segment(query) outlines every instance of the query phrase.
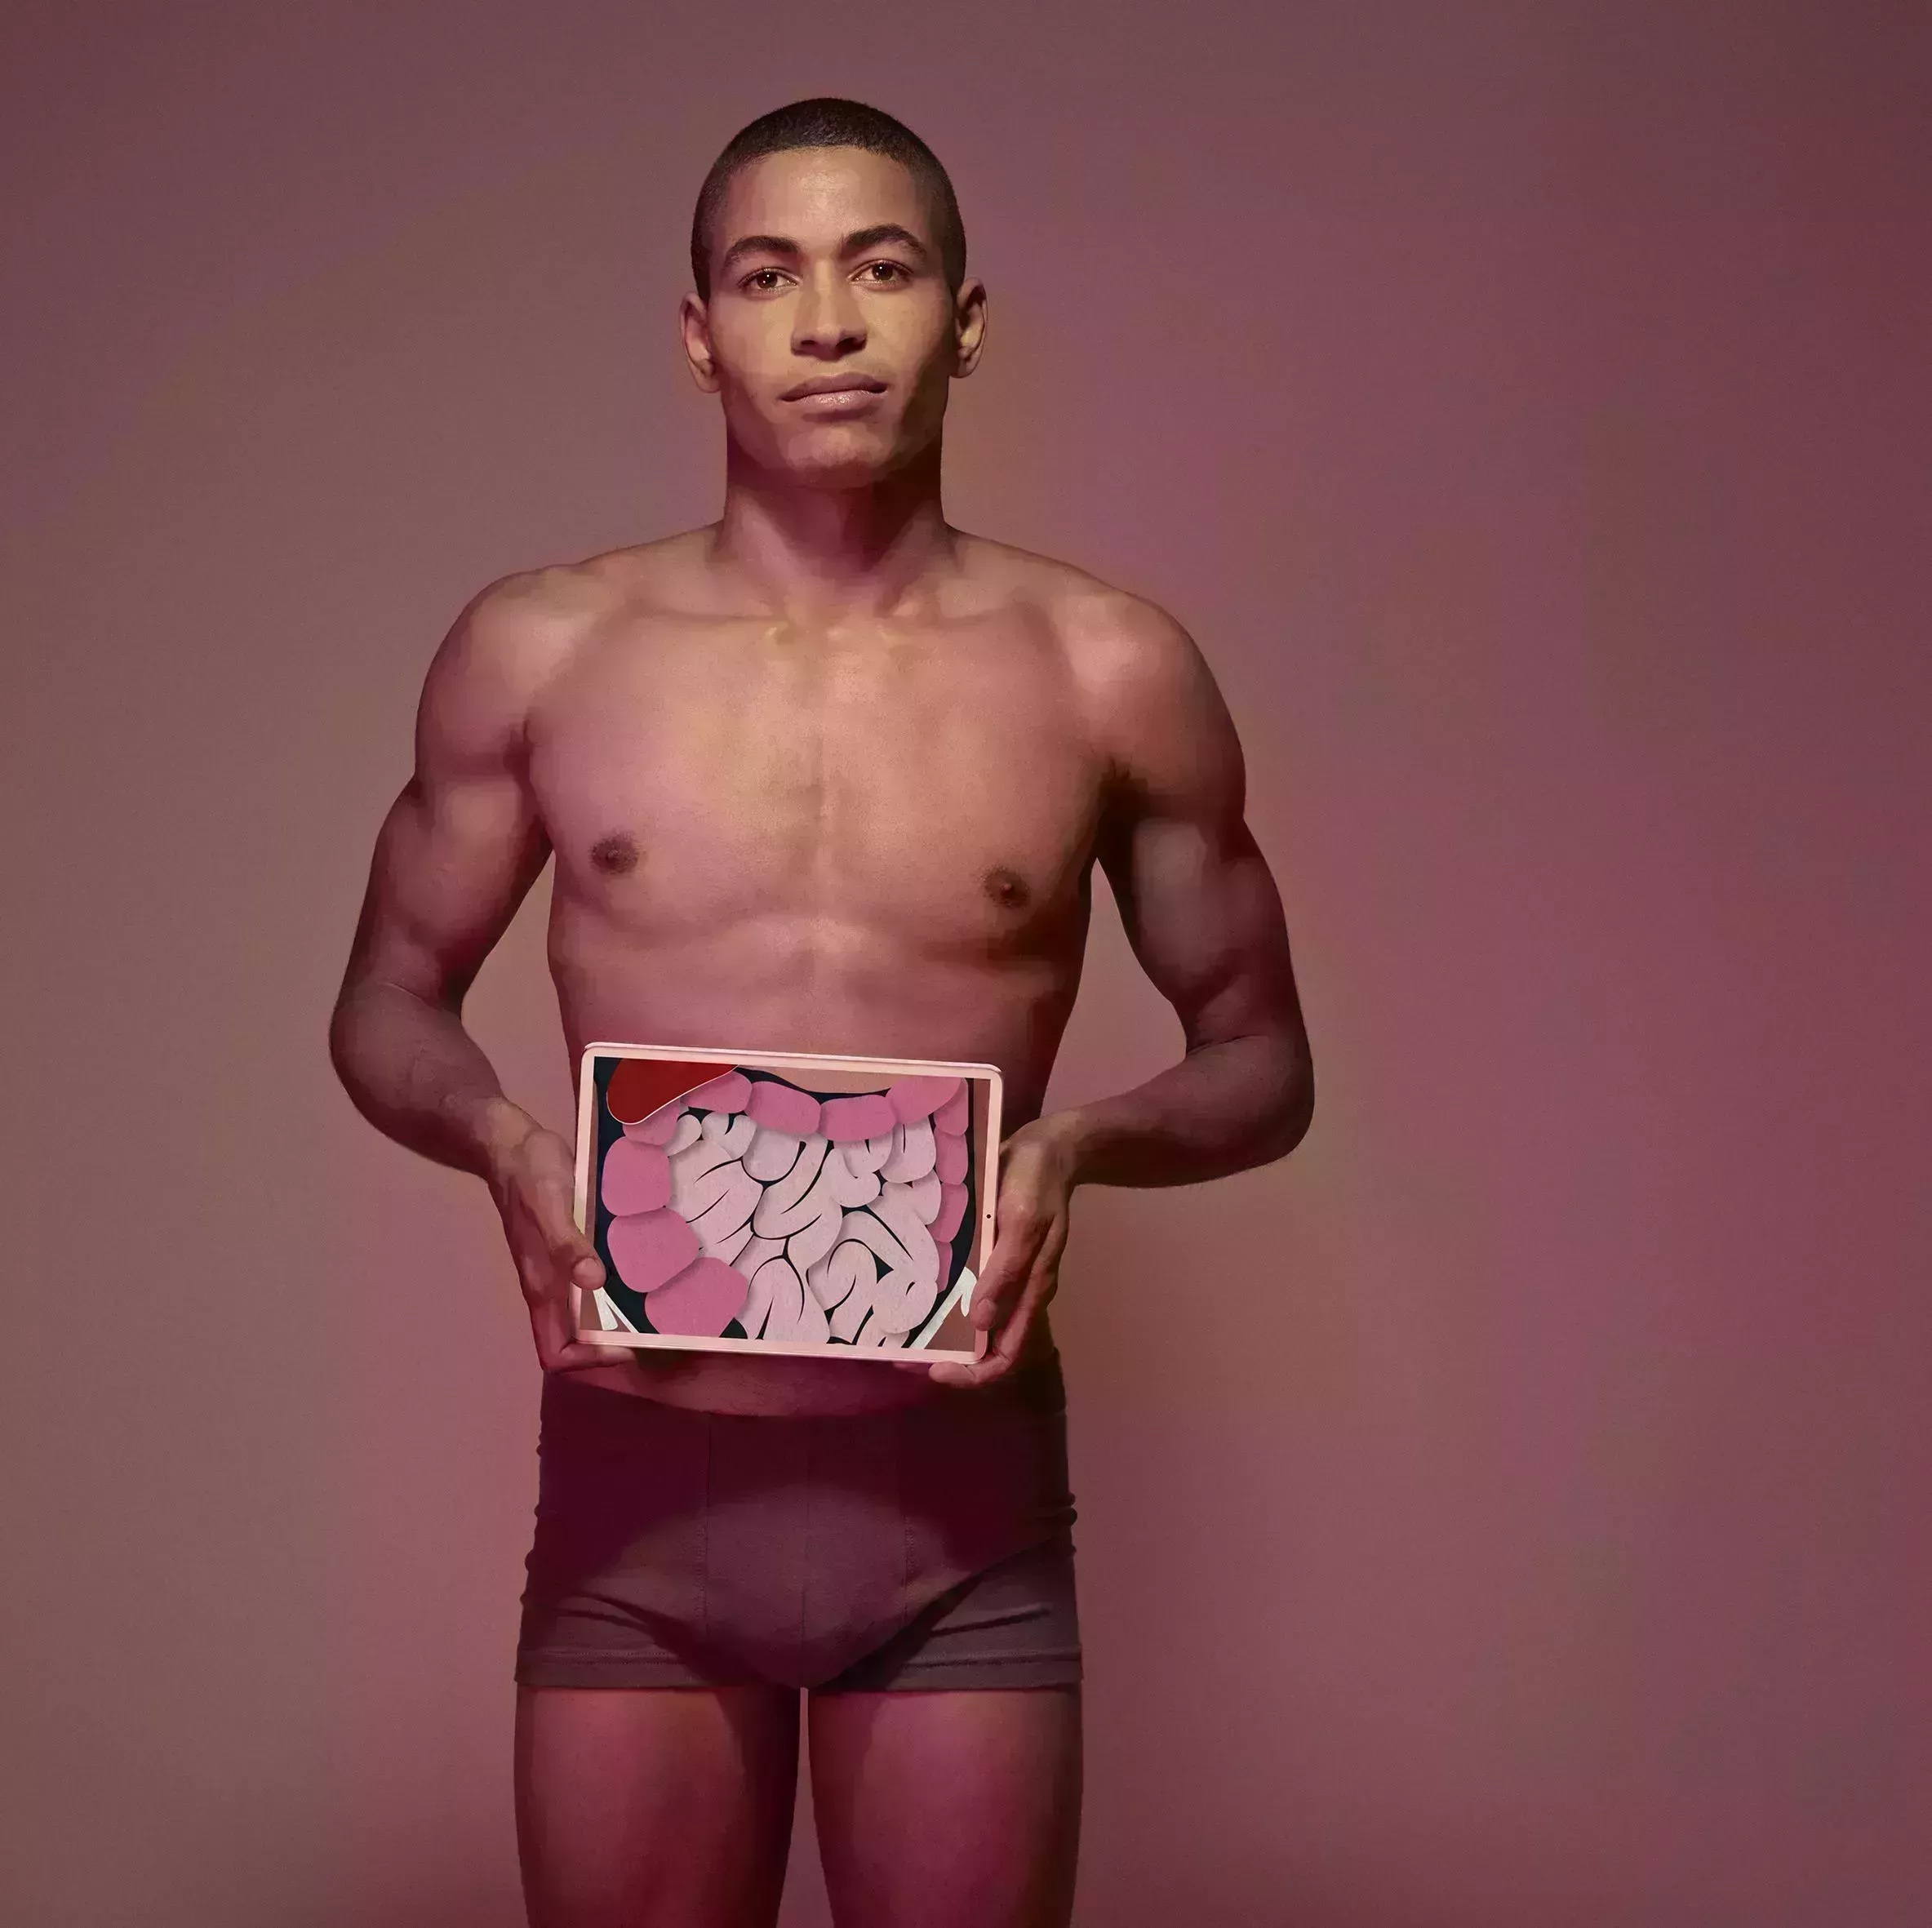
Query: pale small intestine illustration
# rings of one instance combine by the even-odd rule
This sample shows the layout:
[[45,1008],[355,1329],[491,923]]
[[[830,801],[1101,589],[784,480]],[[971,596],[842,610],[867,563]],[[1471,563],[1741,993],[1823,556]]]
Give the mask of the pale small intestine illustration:
[[717,1338],[735,1321],[750,1339],[903,1348],[935,1308],[967,1202],[969,1089],[960,1077],[906,1077],[882,1091],[819,1099],[790,1085],[731,1070],[624,1126],[605,1154],[599,1178],[610,1258],[622,1283],[645,1298],[651,1326],[661,1333]]

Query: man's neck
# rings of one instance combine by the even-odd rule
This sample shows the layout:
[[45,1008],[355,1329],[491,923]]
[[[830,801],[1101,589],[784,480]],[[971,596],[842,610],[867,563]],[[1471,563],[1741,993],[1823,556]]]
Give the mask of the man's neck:
[[733,448],[728,451],[725,505],[713,543],[713,560],[739,577],[750,593],[789,620],[819,624],[891,614],[913,602],[954,565],[956,537],[944,519],[939,489],[939,451],[936,446],[901,469],[864,487],[847,490],[815,489],[757,469]]

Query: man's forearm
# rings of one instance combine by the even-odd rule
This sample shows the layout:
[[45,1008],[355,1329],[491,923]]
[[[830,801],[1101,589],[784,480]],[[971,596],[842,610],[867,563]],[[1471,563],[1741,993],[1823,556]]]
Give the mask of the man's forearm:
[[1264,1034],[1220,1041],[1192,1050],[1185,1059],[1129,1091],[1051,1114],[1041,1122],[1063,1144],[1073,1183],[1143,1187],[1193,1184],[1229,1175],[1283,1157],[1302,1139],[1312,1112],[1312,1075],[1305,1045],[1291,1035]]
[[495,1162],[533,1128],[533,1120],[504,1096],[492,1066],[455,1014],[393,984],[368,980],[346,990],[335,1009],[330,1031],[331,1058],[357,1108],[389,1137],[437,1162],[487,1177]]

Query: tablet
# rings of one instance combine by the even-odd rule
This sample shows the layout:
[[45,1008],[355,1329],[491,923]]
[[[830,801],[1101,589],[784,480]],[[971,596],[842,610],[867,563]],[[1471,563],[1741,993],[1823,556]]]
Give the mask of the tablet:
[[594,1042],[583,1051],[579,1088],[575,1213],[606,1268],[606,1284],[592,1292],[571,1287],[578,1336],[595,1344],[860,1360],[975,1360],[985,1347],[966,1310],[993,1237],[1002,1100],[1002,1074],[992,1064]]

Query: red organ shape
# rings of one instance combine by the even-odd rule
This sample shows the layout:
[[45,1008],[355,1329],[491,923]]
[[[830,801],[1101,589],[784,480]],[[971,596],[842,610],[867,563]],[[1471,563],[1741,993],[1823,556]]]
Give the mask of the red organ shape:
[[662,1147],[668,1144],[684,1108],[673,1099],[641,1122],[627,1123],[622,1126],[624,1137],[646,1144]]
[[700,1255],[699,1235],[682,1215],[668,1207],[611,1219],[606,1237],[611,1259],[623,1282],[632,1290],[645,1295],[655,1292],[691,1264]]
[[647,1304],[651,1323],[660,1334],[698,1337],[719,1337],[744,1304],[748,1295],[748,1281],[735,1268],[715,1257],[702,1256],[684,1268],[651,1294]]
[[898,1121],[893,1108],[883,1094],[873,1093],[828,1099],[822,1104],[820,1131],[836,1144],[873,1139],[889,1133]]
[[942,1246],[948,1245],[955,1236],[963,1219],[967,1195],[966,1188],[962,1184],[941,1184],[939,1209],[929,1230],[936,1243]]
[[962,1087],[962,1081],[956,1077],[917,1076],[900,1079],[890,1086],[885,1095],[898,1123],[910,1125],[932,1115],[935,1109],[948,1104]]
[[[897,1347],[926,1314],[941,1289],[967,1206],[971,1086],[959,1077],[907,1076],[882,1091],[818,1098],[784,1081],[750,1077],[729,1064],[629,1059],[620,1064],[607,1082],[607,1104],[625,1132],[606,1152],[600,1179],[614,1270],[625,1285],[648,1297],[651,1325],[668,1335],[718,1338],[735,1318],[767,1338],[824,1344],[828,1338]],[[837,1303],[828,1332],[826,1292]]]
[[935,1135],[927,1119],[920,1118],[910,1125],[895,1126],[890,1152],[877,1169],[882,1182],[899,1185],[916,1182],[933,1172],[936,1153]]
[[935,1169],[944,1186],[962,1184],[966,1174],[968,1160],[966,1141],[963,1137],[944,1131],[935,1134]]
[[968,1129],[970,1111],[970,1091],[964,1081],[960,1081],[957,1090],[938,1105],[932,1116],[935,1131],[963,1136]]
[[824,1313],[815,1297],[806,1293],[802,1282],[788,1259],[771,1260],[760,1268],[754,1291],[769,1301],[762,1332],[765,1339],[823,1345],[828,1342],[829,1328]]
[[642,1122],[673,1099],[732,1072],[734,1068],[724,1063],[627,1059],[617,1064],[607,1083],[605,1101],[614,1119],[624,1125]]
[[670,1166],[665,1152],[658,1146],[626,1136],[615,1139],[605,1156],[601,1178],[601,1196],[606,1210],[615,1217],[655,1212],[669,1203],[671,1188]]
[[886,1185],[871,1208],[871,1215],[884,1224],[904,1249],[913,1272],[936,1279],[939,1264],[935,1241],[926,1221],[921,1218],[909,1186]]
[[839,1208],[829,1197],[829,1186],[821,1194],[816,1186],[829,1151],[822,1137],[803,1142],[791,1170],[782,1178],[766,1187],[753,1219],[754,1232],[759,1237],[787,1239],[827,1212],[836,1214]]
[[820,1129],[820,1103],[807,1093],[768,1079],[753,1083],[745,1108],[756,1123],[768,1129],[802,1138],[816,1134]]
[[692,1109],[735,1113],[744,1111],[752,1089],[751,1082],[741,1071],[730,1069],[725,1074],[683,1094],[683,1103]]
[[910,1269],[895,1268],[884,1273],[873,1290],[873,1319],[884,1333],[896,1337],[908,1333],[924,1319],[937,1297],[936,1281],[922,1281]]

